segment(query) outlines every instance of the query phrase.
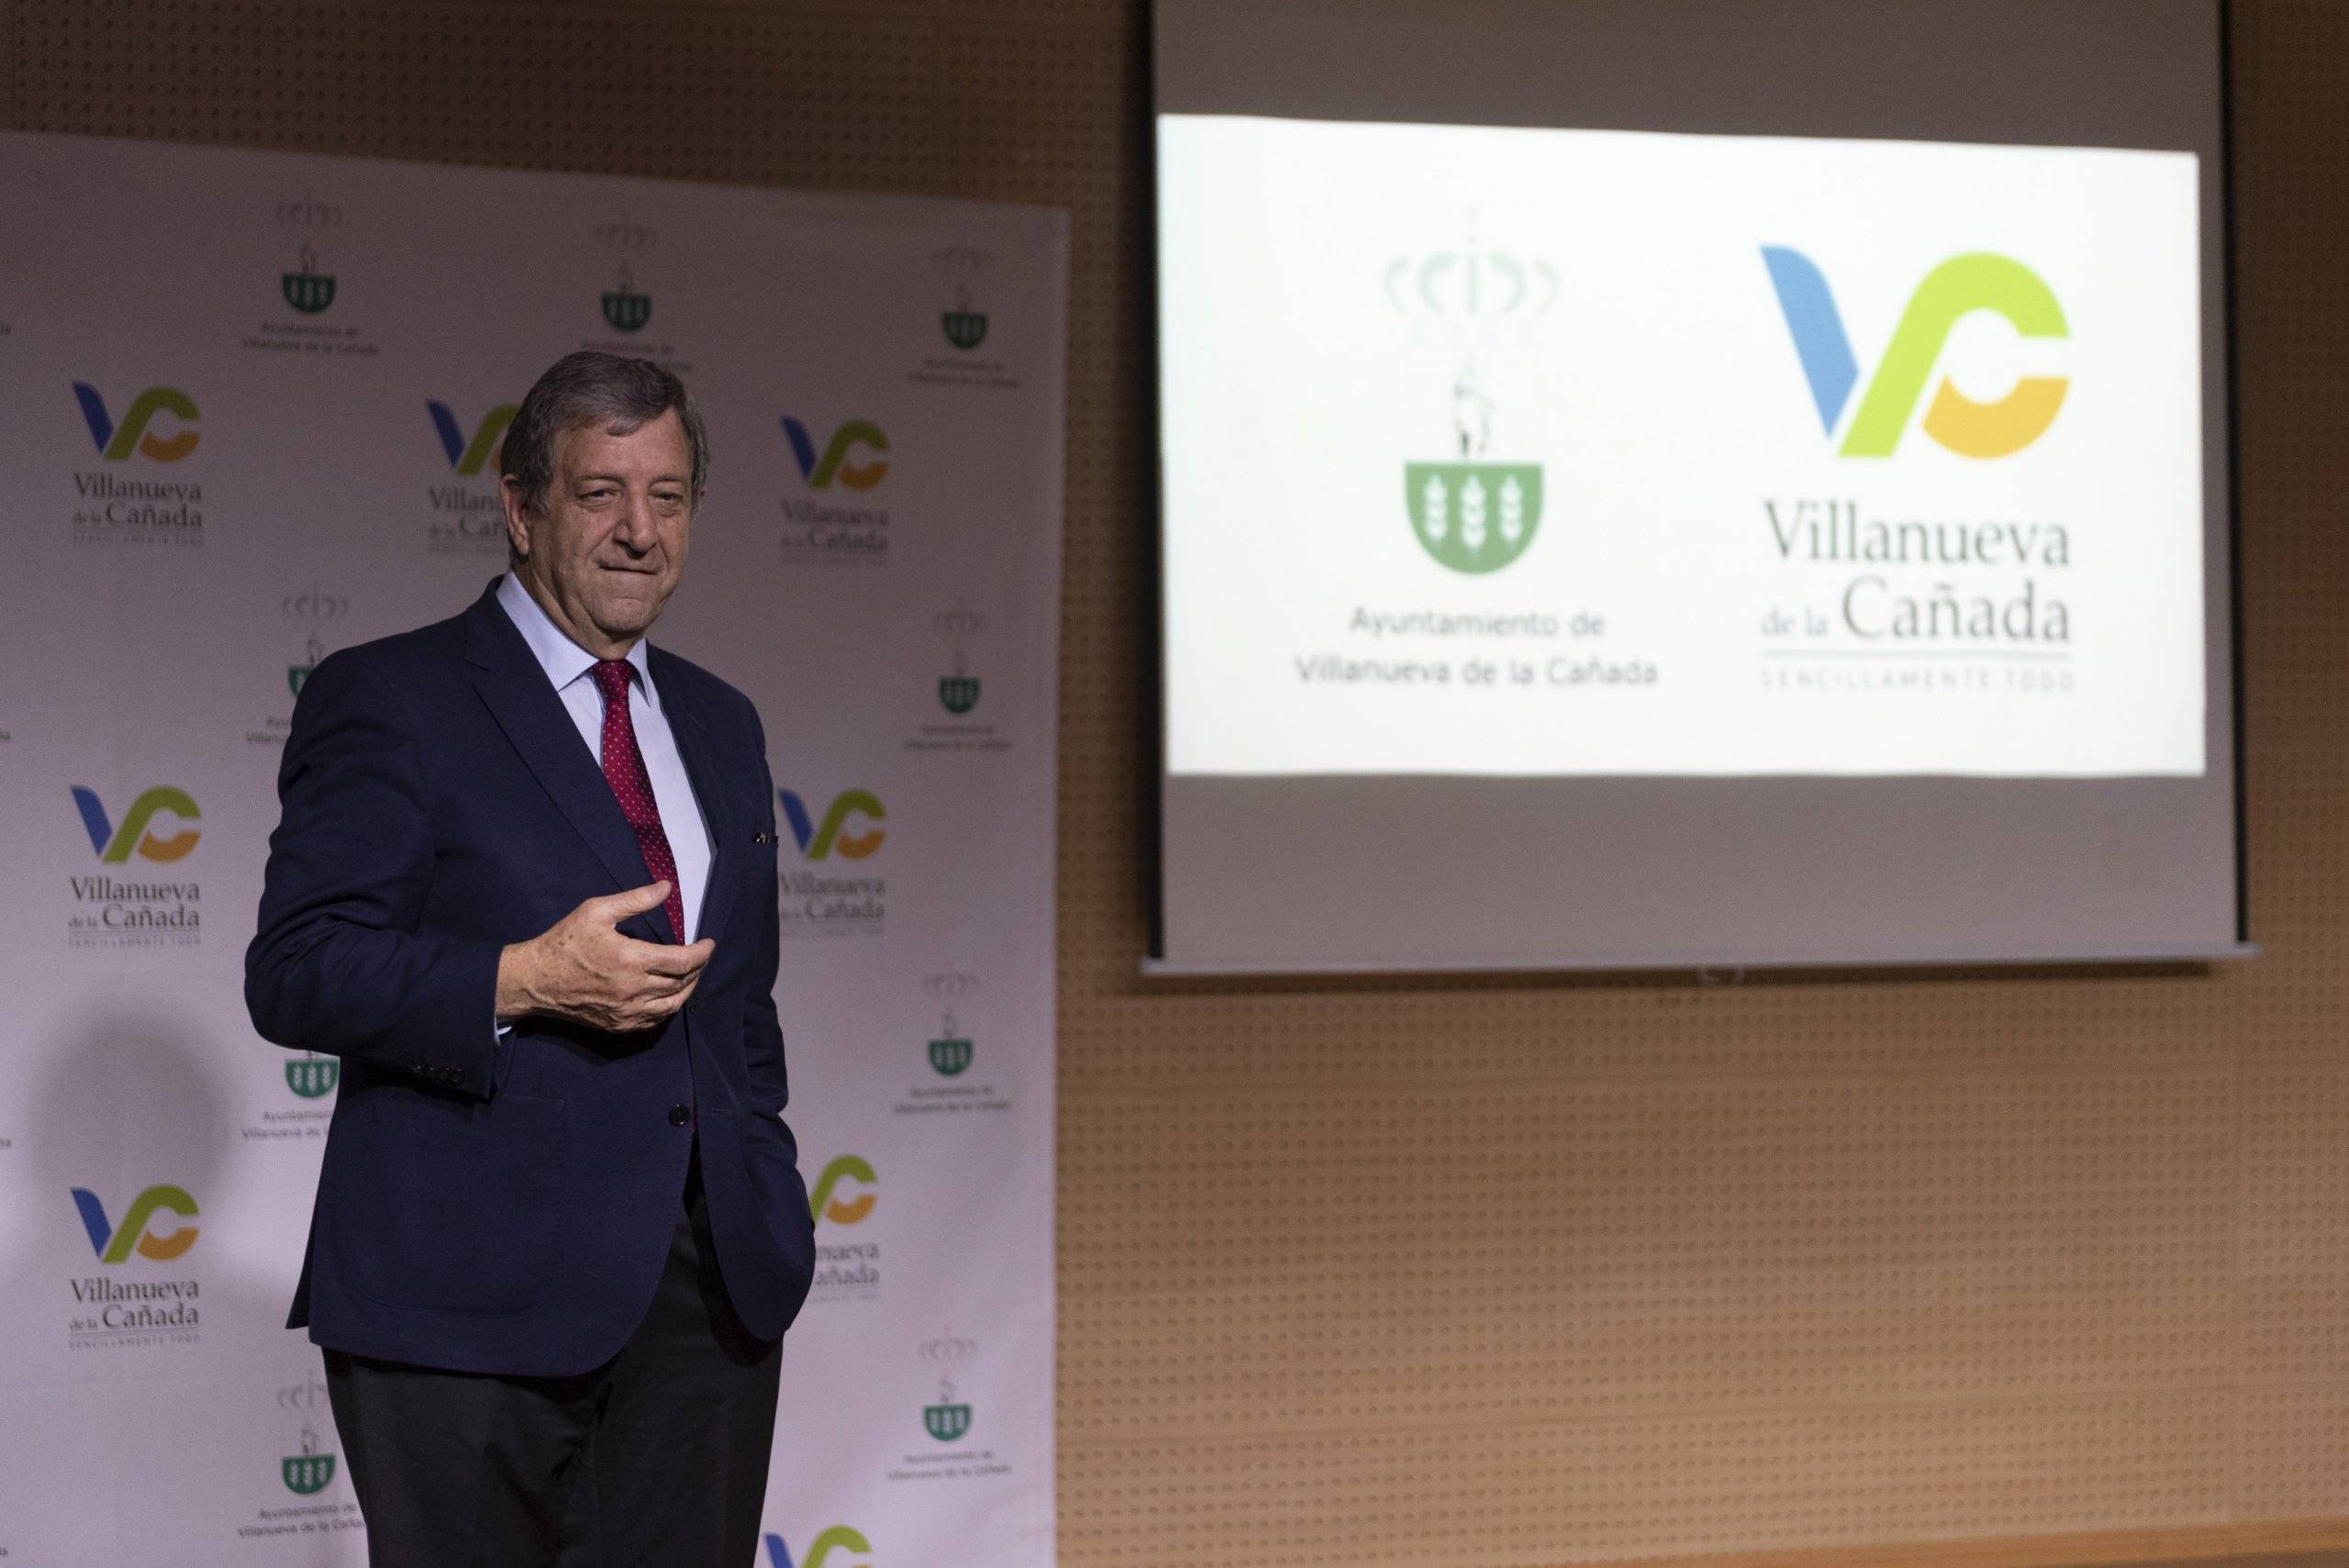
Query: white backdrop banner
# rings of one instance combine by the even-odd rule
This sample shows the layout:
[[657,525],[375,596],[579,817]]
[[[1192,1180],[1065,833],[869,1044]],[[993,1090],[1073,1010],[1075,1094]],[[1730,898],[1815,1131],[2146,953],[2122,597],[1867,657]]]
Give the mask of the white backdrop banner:
[[281,1052],[250,1030],[240,991],[294,693],[325,651],[456,614],[505,564],[494,455],[514,403],[547,363],[583,346],[651,358],[681,373],[706,411],[715,461],[685,584],[655,639],[745,689],[763,715],[785,837],[780,1006],[789,1044],[793,1122],[817,1207],[819,1274],[789,1339],[761,1568],[1033,1568],[1052,1561],[1053,809],[1067,228],[1057,211],[14,135],[0,138],[0,488],[9,559],[0,584],[0,1564],[360,1564],[364,1549],[312,1346],[281,1327],[297,1269],[339,1063]]

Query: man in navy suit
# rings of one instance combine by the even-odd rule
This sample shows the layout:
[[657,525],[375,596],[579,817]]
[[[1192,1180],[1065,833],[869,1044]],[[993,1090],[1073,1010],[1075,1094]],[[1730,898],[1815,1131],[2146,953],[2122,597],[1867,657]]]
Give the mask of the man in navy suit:
[[331,655],[303,686],[280,773],[281,814],[247,967],[247,1003],[264,1038],[344,1062],[291,1322],[324,1348],[335,1416],[377,1564],[744,1564],[755,1554],[785,1333],[812,1276],[813,1223],[788,1128],[784,1044],[772,995],[778,961],[776,834],[762,726],[750,701],[714,675],[643,641],[678,583],[707,465],[703,425],[681,383],[650,361],[580,352],[550,368],[518,406],[500,462],[513,569],[460,617]]

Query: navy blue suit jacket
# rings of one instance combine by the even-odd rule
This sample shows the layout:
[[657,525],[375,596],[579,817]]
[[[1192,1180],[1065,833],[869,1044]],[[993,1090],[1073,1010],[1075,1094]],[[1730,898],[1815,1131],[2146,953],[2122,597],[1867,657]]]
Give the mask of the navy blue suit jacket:
[[[247,1003],[260,1034],[283,1046],[338,1055],[343,1065],[292,1325],[335,1351],[458,1370],[513,1374],[576,1373],[615,1354],[645,1311],[664,1261],[696,1138],[719,1273],[738,1314],[756,1335],[779,1337],[805,1298],[813,1270],[813,1226],[792,1135],[781,1118],[787,1096],[783,1040],[771,994],[778,965],[777,848],[763,728],[745,696],[687,661],[651,650],[653,678],[714,843],[699,929],[716,946],[695,996],[659,1030],[621,1037],[551,1018],[524,1018],[501,1040],[492,1028],[495,973],[502,947],[542,933],[584,900],[652,881],[611,789],[530,650],[495,597],[493,589],[460,617],[330,655],[303,685],[279,776],[283,819],[273,836],[257,933],[247,954]],[[673,939],[658,908],[620,927],[643,940]]]

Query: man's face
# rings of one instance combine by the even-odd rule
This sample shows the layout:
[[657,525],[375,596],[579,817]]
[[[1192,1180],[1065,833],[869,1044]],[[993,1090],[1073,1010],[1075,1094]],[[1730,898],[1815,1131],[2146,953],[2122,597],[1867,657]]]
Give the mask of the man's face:
[[681,421],[673,408],[625,436],[612,434],[599,423],[559,429],[553,439],[552,471],[542,512],[525,509],[518,483],[506,481],[506,509],[509,534],[520,557],[517,573],[561,628],[585,650],[606,659],[619,657],[651,628],[681,578],[693,508],[690,450]]

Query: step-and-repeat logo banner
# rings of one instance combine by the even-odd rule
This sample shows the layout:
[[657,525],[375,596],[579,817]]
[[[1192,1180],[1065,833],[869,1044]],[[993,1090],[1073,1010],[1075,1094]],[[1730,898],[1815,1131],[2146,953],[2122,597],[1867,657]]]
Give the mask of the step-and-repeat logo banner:
[[1,136],[0,480],[15,560],[0,597],[0,881],[17,895],[0,904],[0,1319],[23,1330],[0,1337],[0,1562],[360,1563],[361,1520],[312,1347],[284,1328],[340,1062],[266,1044],[246,1020],[240,986],[293,703],[328,652],[458,613],[505,564],[497,457],[518,399],[540,369],[581,346],[646,356],[684,374],[707,413],[714,464],[684,586],[654,639],[717,671],[757,702],[769,739],[784,944],[778,995],[819,1259],[808,1306],[789,1337],[762,1562],[798,1568],[941,1562],[1027,1568],[1052,1560],[1052,877],[1066,238],[1064,214],[976,203],[829,196],[51,137]]

